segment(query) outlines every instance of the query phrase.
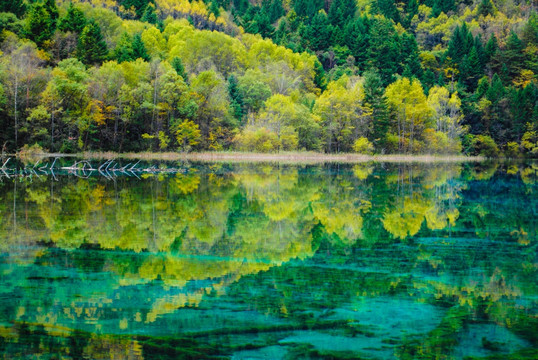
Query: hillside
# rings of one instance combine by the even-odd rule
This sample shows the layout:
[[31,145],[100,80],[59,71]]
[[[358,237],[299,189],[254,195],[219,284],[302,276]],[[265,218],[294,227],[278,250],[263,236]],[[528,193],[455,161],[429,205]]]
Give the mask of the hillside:
[[411,0],[396,2],[385,0],[225,0],[198,1],[178,0],[122,0],[54,1],[0,0],[0,128],[0,144],[5,152],[36,144],[50,152],[179,150],[184,151],[229,150],[268,152],[303,150],[325,152],[463,154],[493,156],[538,156],[538,25],[537,4],[532,1],[504,0]]

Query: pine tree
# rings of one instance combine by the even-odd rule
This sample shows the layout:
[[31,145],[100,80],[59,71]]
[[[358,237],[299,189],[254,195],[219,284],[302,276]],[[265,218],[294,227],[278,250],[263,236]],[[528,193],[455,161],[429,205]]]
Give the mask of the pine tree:
[[525,46],[516,33],[513,30],[506,41],[504,51],[499,51],[496,61],[501,64],[501,74],[502,80],[506,83],[510,82],[510,80],[518,76],[525,67],[525,63],[526,57],[524,52]]
[[210,3],[209,9],[211,13],[212,13],[216,16],[214,17],[219,17],[220,15],[220,8],[218,3],[216,0],[212,0]]
[[108,52],[106,43],[103,38],[99,25],[94,21],[90,21],[84,28],[79,37],[77,48],[77,56],[80,60],[82,62],[89,65],[97,64],[103,61],[107,56]]
[[356,2],[353,0],[334,0],[331,4],[328,15],[328,18],[331,24],[336,27],[343,28],[354,16],[357,9],[356,6]]
[[59,16],[59,12],[55,2],[55,0],[45,0],[44,2],[45,8],[49,14],[52,24],[53,29],[56,29],[57,23]]
[[242,121],[244,114],[243,110],[244,104],[242,95],[238,88],[238,82],[236,77],[232,74],[228,79],[228,90],[230,97],[231,101],[230,106],[234,115],[236,119]]
[[148,4],[145,9],[141,18],[141,21],[143,21],[147,22],[151,24],[158,24],[159,19],[158,18],[155,11],[155,7],[152,3],[148,3]]
[[481,0],[480,4],[478,6],[478,14],[483,16],[492,15],[494,14],[495,10],[495,8],[491,0]]
[[147,52],[146,48],[139,33],[138,33],[133,36],[132,46],[133,56],[133,60],[140,58],[148,62],[152,59],[151,58]]
[[327,86],[327,77],[322,65],[317,59],[314,64],[315,75],[314,78],[314,83],[317,87],[323,91],[325,91],[325,90]]
[[129,61],[135,60],[133,53],[132,44],[132,39],[127,33],[123,33],[118,42],[114,51],[114,57],[119,63]]
[[399,12],[394,1],[390,0],[374,0],[372,6],[373,12],[378,13],[384,15],[387,19],[391,19],[396,23],[400,23],[400,17]]
[[464,57],[460,71],[460,79],[464,82],[467,87],[467,91],[472,92],[476,88],[478,81],[483,75],[483,70],[481,62],[479,58],[478,52],[474,46],[469,54],[469,55]]
[[82,11],[76,7],[71,3],[68,8],[66,15],[59,20],[58,29],[65,32],[74,32],[80,34],[87,23],[86,17]]
[[333,28],[330,24],[327,16],[324,11],[319,11],[313,18],[309,26],[305,27],[305,32],[303,38],[307,40],[309,44],[309,48],[314,51],[318,51],[328,49],[331,45],[331,39]]
[[0,0],[0,12],[12,13],[16,15],[17,17],[21,18],[24,14],[26,10],[26,6],[24,1],[22,0]]
[[25,32],[27,37],[35,42],[39,47],[43,46],[44,42],[51,39],[54,33],[54,28],[53,21],[44,4],[40,3],[35,3],[30,9],[26,21]]
[[377,73],[371,71],[364,73],[364,92],[365,96],[364,103],[372,109],[373,129],[371,139],[369,139],[374,145],[377,151],[382,153],[386,149],[387,143],[387,135],[390,123],[388,107],[381,78]]
[[522,32],[522,39],[526,45],[531,44],[538,45],[538,14],[534,12],[530,15],[529,19],[525,25]]
[[355,57],[356,63],[361,70],[365,68],[369,59],[368,57],[370,22],[367,17],[359,17],[353,21],[349,22],[344,31],[343,37],[345,46],[346,44],[351,51],[351,55]]
[[405,19],[404,24],[406,28],[409,27],[414,16],[418,14],[419,4],[418,5],[418,0],[409,0],[409,1],[406,8],[406,12],[407,14]]
[[495,74],[492,79],[491,84],[489,88],[486,93],[486,95],[487,99],[493,103],[497,103],[503,97],[505,93],[505,89],[501,79],[497,74]]
[[423,74],[423,70],[420,62],[418,45],[414,36],[406,33],[403,33],[400,39],[401,49],[400,53],[403,57],[402,62],[403,68],[408,70],[408,74],[403,76],[409,77],[413,77],[421,79]]
[[188,76],[186,72],[183,64],[181,58],[177,57],[174,57],[170,63],[178,75],[182,77],[187,84],[188,82]]

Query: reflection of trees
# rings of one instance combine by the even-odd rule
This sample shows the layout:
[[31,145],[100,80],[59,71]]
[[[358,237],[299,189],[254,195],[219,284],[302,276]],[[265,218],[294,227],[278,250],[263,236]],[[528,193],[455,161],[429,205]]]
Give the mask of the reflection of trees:
[[419,167],[412,165],[398,166],[398,172],[386,179],[392,185],[396,185],[397,196],[392,207],[386,210],[382,221],[385,229],[396,238],[404,239],[410,236],[415,236],[420,230],[424,221],[426,221],[427,228],[431,230],[441,230],[454,225],[459,216],[457,204],[463,185],[456,180],[461,175],[461,165],[447,164],[449,165],[436,165],[429,167]]
[[[523,212],[519,203],[535,194],[534,168],[521,165],[517,168],[488,165],[384,165],[361,164],[353,166],[258,166],[248,165],[224,166],[203,167],[172,176],[150,176],[141,181],[120,177],[115,182],[98,179],[61,178],[57,183],[44,178],[0,183],[0,235],[4,240],[0,245],[2,251],[17,250],[14,259],[21,265],[52,261],[58,251],[65,255],[57,266],[82,272],[104,272],[110,275],[106,282],[88,286],[81,274],[78,282],[88,287],[85,294],[51,293],[49,303],[40,304],[38,312],[31,293],[25,293],[20,308],[9,309],[19,320],[45,324],[98,324],[100,319],[112,319],[119,330],[159,321],[181,308],[200,306],[207,297],[225,294],[245,296],[249,287],[264,286],[272,288],[270,296],[263,291],[251,298],[257,311],[306,322],[303,309],[314,306],[320,309],[335,307],[357,297],[391,296],[396,293],[412,297],[421,302],[441,302],[466,319],[479,313],[499,323],[507,319],[512,322],[523,321],[513,301],[537,290],[532,280],[536,273],[536,202],[531,199]],[[461,257],[454,257],[450,250],[459,237],[475,243],[479,239],[489,246],[497,240],[516,246],[509,254],[500,244],[490,263],[471,246]],[[364,276],[342,270],[311,269],[287,267],[286,263],[297,258],[329,266],[384,266],[387,275]],[[111,308],[121,307],[120,290],[152,287],[152,298],[145,300],[144,307],[111,314]],[[431,351],[447,350],[435,340],[461,328],[456,320],[446,318],[442,326],[427,339]],[[395,258],[376,253],[377,249],[413,237]],[[95,258],[89,271],[86,249],[91,249]],[[480,269],[480,275],[466,273],[472,266]],[[301,297],[301,293],[315,294],[314,305],[310,297]],[[359,261],[354,258],[366,251],[370,253]],[[102,301],[91,300],[97,290]],[[435,237],[435,244],[420,241]],[[518,256],[517,267],[510,259]]]

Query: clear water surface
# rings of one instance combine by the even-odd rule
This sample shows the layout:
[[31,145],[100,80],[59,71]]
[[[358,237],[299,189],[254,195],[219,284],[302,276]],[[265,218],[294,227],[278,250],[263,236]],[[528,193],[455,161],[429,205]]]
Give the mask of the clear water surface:
[[0,359],[472,359],[538,359],[538,167],[537,163],[300,165],[168,163],[180,171],[106,177],[96,174],[59,172],[53,175],[37,172],[31,176],[0,176]]

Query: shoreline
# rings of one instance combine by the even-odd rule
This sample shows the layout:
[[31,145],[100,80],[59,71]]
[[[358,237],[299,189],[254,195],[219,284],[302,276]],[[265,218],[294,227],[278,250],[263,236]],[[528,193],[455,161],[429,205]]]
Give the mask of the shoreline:
[[403,155],[399,154],[381,155],[365,155],[348,153],[344,154],[328,154],[308,152],[254,153],[232,152],[195,152],[189,153],[165,152],[118,153],[112,152],[81,152],[83,153],[71,154],[54,153],[14,155],[18,157],[25,157],[29,158],[34,157],[73,157],[91,160],[128,159],[162,161],[188,161],[211,162],[230,162],[273,163],[277,162],[282,163],[354,163],[377,162],[400,163],[398,162],[419,163],[450,162],[480,162],[486,160],[486,157],[475,156],[453,155]]

